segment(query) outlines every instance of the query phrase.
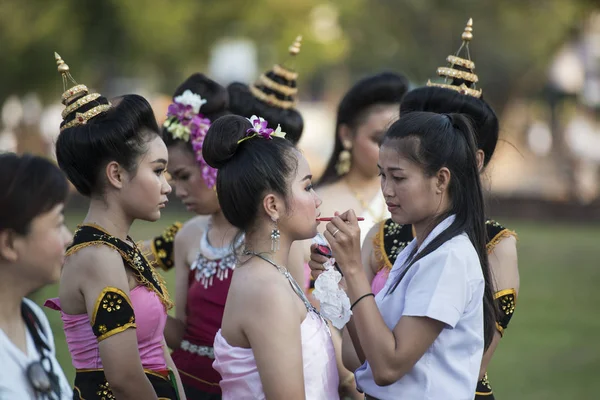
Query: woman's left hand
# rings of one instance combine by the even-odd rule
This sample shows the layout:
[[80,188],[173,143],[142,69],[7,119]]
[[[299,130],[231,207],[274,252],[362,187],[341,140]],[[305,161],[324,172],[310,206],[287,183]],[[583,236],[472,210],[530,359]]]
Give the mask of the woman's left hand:
[[334,258],[345,276],[350,275],[363,270],[361,258],[361,245],[360,230],[355,212],[351,209],[342,214],[336,214],[332,221],[327,224],[324,235],[331,247]]

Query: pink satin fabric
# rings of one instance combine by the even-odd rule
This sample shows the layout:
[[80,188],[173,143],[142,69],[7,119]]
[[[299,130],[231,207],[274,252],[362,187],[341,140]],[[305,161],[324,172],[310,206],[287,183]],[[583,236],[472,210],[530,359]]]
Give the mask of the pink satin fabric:
[[378,271],[378,272],[373,279],[371,285],[372,291],[376,296],[383,288],[384,287],[389,275],[389,271],[387,268],[383,268]]
[[[144,369],[156,371],[167,369],[163,348],[163,333],[167,317],[166,311],[157,294],[143,286],[138,286],[130,291],[130,299],[133,307],[136,320],[136,332],[141,361]],[[45,301],[45,307],[60,311],[66,338],[73,365],[76,369],[103,369],[99,353],[98,342],[94,334],[87,314],[70,315],[63,312],[58,297]]]
[[[308,312],[306,318],[301,325],[302,350],[305,396],[306,400],[324,400],[339,399],[338,390],[339,381],[333,344],[326,326],[315,312]],[[261,399],[265,399],[262,385],[252,349],[235,347],[230,346],[218,330],[214,344],[215,360],[212,366],[222,375],[221,385],[223,400]]]

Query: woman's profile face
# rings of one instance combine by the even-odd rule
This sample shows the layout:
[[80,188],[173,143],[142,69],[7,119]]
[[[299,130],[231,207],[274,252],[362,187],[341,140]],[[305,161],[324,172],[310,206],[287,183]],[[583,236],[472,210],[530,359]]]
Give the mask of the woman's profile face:
[[130,174],[128,179],[123,186],[121,195],[126,213],[133,219],[140,219],[148,221],[155,221],[159,219],[161,215],[161,211],[166,205],[168,201],[167,196],[171,191],[171,187],[167,182],[165,174],[168,162],[168,153],[166,145],[160,137],[157,135],[147,143],[147,150],[140,158],[137,169],[134,174]]
[[64,224],[63,204],[58,204],[49,211],[39,215],[34,218],[26,235],[16,235],[15,246],[17,257],[17,262],[24,279],[39,280],[39,287],[54,283],[59,280],[65,256],[65,250],[72,239],[72,235]]
[[402,139],[394,139],[385,141],[380,150],[378,163],[381,179],[381,189],[394,222],[401,224],[415,224],[430,218],[440,212],[440,198],[436,184],[437,180],[435,176],[427,176],[421,167],[407,158],[397,150],[397,146]]
[[322,202],[319,196],[315,193],[312,182],[312,175],[307,160],[300,152],[293,150],[298,158],[298,167],[296,168],[294,176],[290,179],[290,189],[288,202],[290,207],[286,216],[281,218],[279,222],[279,228],[286,231],[293,240],[300,240],[312,238],[317,234],[317,229],[318,223],[316,220],[320,214],[318,209]]
[[171,183],[175,191],[177,198],[181,200],[188,210],[200,215],[207,215],[215,213],[220,208],[215,189],[208,187],[202,176],[201,168],[196,161],[194,154],[183,143],[172,146],[168,148],[169,158],[169,172],[171,176]]
[[362,121],[360,121],[354,130],[352,141],[352,161],[351,168],[359,171],[361,175],[368,178],[372,178],[376,177],[378,173],[377,164],[379,153],[379,147],[386,131],[390,125],[398,119],[399,113],[399,107],[396,103],[395,105],[375,105],[368,111]]

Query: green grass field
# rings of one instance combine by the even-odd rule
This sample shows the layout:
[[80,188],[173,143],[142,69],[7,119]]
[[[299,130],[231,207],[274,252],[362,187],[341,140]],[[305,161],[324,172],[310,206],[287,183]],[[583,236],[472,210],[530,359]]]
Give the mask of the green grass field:
[[[600,292],[596,287],[600,280],[597,258],[600,254],[597,241],[600,236],[600,227],[594,227],[547,223],[528,223],[512,221],[501,221],[519,233],[519,260],[521,280],[521,287],[515,314],[490,366],[489,375],[497,399],[557,400],[598,398],[600,387],[596,374],[600,369],[600,343],[597,338],[600,331],[600,320],[595,318],[597,308],[600,303]],[[48,309],[47,313],[54,330],[58,356],[68,378],[72,381],[74,375],[65,341],[59,314]],[[131,235],[137,240],[152,237],[176,219],[183,221],[187,215],[166,213],[159,223],[135,223]],[[46,298],[56,296],[57,289],[55,285],[37,293],[33,297],[40,305]],[[81,214],[68,215],[68,225],[72,229],[83,219]],[[172,294],[174,290],[174,273],[166,273],[166,277]]]

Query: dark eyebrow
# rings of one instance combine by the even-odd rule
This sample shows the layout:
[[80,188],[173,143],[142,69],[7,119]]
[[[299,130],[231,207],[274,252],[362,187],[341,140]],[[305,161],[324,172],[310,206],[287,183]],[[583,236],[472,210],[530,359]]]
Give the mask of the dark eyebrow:
[[[402,171],[405,169],[398,167],[389,167],[388,170],[393,171]],[[377,163],[377,168],[381,170],[383,170],[383,168],[378,164]]]
[[309,174],[310,175],[308,175],[301,179],[301,181],[310,180],[311,180],[313,176]]
[[167,165],[167,160],[160,158],[158,159],[157,159],[151,162],[153,164],[157,163],[161,163]]
[[171,174],[176,176],[183,172],[185,169],[185,167],[180,167],[169,171]]

